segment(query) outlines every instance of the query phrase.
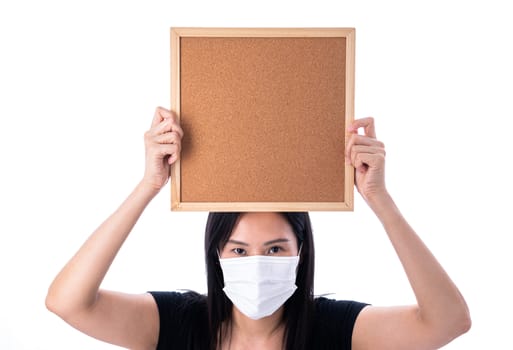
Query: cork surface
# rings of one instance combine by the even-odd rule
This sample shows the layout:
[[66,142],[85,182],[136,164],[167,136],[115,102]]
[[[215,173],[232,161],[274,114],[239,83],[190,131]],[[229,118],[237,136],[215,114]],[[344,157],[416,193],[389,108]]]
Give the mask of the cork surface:
[[185,133],[180,164],[180,193],[182,202],[344,202],[344,170],[346,39],[342,37],[316,37],[312,38],[290,37],[256,38],[248,37],[181,37],[180,43],[180,120]]

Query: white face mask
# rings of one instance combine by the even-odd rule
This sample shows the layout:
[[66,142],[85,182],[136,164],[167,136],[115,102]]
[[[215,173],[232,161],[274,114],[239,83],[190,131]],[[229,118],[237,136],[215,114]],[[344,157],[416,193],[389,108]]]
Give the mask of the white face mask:
[[296,271],[299,260],[299,256],[286,257],[264,256],[251,256],[235,258],[219,259],[223,273],[225,286],[223,290],[227,296],[238,309],[249,318],[256,320],[268,316],[272,314],[289,299],[297,288],[295,284],[296,276]]

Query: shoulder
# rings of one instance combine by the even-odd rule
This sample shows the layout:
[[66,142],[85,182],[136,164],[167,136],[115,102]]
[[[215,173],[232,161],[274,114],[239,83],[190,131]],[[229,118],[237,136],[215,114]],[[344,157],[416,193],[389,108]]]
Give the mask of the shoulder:
[[192,320],[199,319],[202,315],[206,316],[208,312],[207,307],[207,300],[206,296],[192,291],[180,292],[158,291],[150,291],[149,294],[151,294],[156,302],[159,313],[161,323],[164,321],[170,321],[175,320],[179,322],[183,322],[184,318]]
[[186,291],[182,292],[172,291],[150,291],[149,294],[151,294],[158,306],[169,307],[197,307],[206,306],[206,296],[193,291]]
[[324,297],[318,297],[314,299],[315,310],[317,318],[323,318],[327,317],[332,318],[339,318],[342,316],[357,316],[364,307],[368,306],[368,304],[350,300],[339,300],[331,299]]
[[318,297],[314,299],[315,315],[313,329],[313,341],[318,349],[327,348],[350,349],[352,337],[353,329],[357,318],[360,313],[368,304],[350,300],[337,300],[324,297]]
[[193,341],[203,341],[207,339],[208,325],[208,317],[207,300],[206,296],[192,291],[182,292],[150,291],[149,294],[151,294],[156,302],[159,314],[159,332],[157,349],[164,349],[173,348],[184,349],[189,348],[191,339],[197,339]]

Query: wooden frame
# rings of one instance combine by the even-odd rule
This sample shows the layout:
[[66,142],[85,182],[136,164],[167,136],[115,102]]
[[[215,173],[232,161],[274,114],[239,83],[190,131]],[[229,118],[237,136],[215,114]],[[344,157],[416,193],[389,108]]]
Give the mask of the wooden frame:
[[171,167],[171,209],[198,211],[342,211],[353,210],[354,168],[344,162],[344,149],[348,136],[345,126],[354,119],[354,76],[355,28],[171,28],[171,107],[177,114],[184,129],[181,159]]

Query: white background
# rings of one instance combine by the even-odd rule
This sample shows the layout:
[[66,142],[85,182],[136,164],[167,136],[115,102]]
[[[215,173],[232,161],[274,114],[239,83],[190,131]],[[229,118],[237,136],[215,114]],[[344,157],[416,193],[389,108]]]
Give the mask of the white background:
[[[142,176],[144,161],[143,133],[149,127],[155,106],[170,106],[170,26],[269,27],[356,27],[356,117],[375,116],[378,136],[387,146],[387,184],[401,210],[454,279],[468,301],[473,319],[472,330],[445,348],[450,349],[513,349],[511,337],[512,283],[511,233],[512,161],[509,126],[513,117],[512,20],[506,1],[280,1],[276,0],[254,1],[16,1],[2,0],[0,7],[0,251],[0,349],[115,349],[80,333],[46,310],[43,302],[51,280],[91,232],[121,203]],[[312,213],[316,246],[316,293],[334,293],[337,298],[354,299],[378,305],[410,304],[414,298],[404,274],[381,226],[356,192],[355,213]],[[102,286],[128,292],[188,288],[204,292],[203,236],[206,213],[170,213],[170,194],[168,185],[147,209],[115,261]]]

